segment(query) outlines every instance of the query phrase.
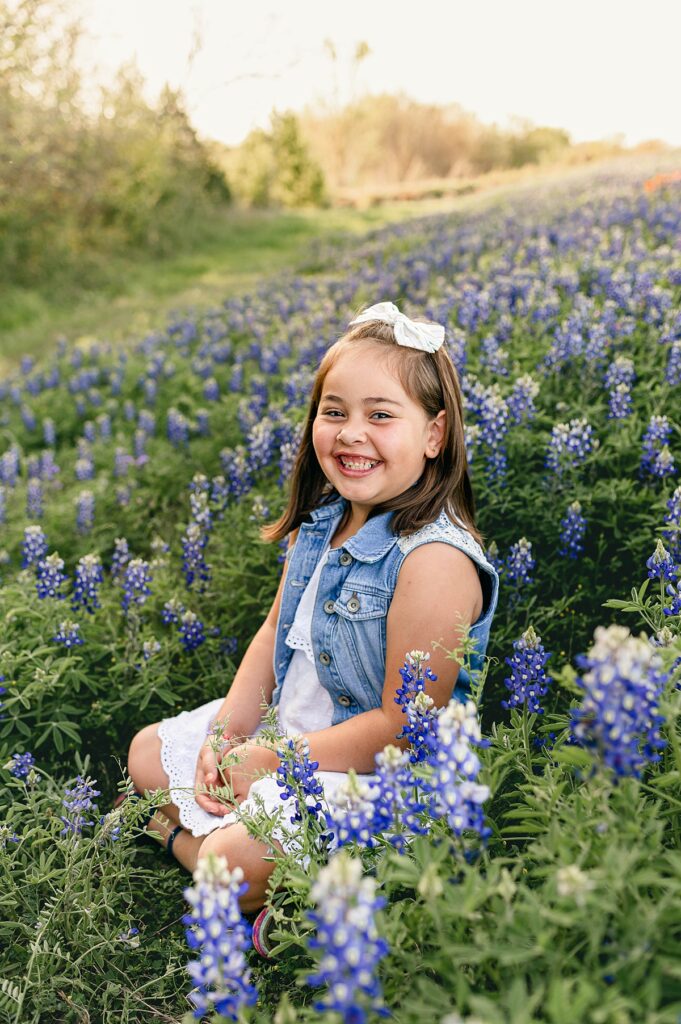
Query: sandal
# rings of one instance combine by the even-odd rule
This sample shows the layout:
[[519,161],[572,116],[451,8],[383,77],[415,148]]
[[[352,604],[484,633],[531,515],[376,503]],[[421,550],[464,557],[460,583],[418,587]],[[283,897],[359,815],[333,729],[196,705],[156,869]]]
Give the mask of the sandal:
[[283,905],[286,895],[282,890],[274,894],[271,904],[264,906],[255,918],[252,924],[252,942],[255,949],[263,958],[272,959],[272,951],[277,944],[271,937],[271,932],[278,922],[276,911]]

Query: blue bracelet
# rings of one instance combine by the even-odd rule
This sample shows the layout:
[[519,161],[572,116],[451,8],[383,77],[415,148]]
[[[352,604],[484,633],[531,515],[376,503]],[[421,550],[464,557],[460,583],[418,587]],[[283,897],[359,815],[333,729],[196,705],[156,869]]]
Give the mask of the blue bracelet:
[[175,839],[180,831],[182,831],[182,826],[178,825],[170,834],[167,842],[166,849],[169,856],[174,857],[173,848],[173,844]]

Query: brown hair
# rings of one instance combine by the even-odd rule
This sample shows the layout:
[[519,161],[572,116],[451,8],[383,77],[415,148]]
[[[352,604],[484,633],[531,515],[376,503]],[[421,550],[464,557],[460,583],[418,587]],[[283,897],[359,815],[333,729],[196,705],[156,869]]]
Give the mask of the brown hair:
[[304,521],[312,510],[335,499],[337,494],[323,474],[312,443],[313,424],[316,417],[326,376],[342,354],[360,342],[371,341],[385,348],[392,367],[407,394],[422,407],[430,421],[444,408],[446,414],[445,431],[438,455],[428,460],[420,480],[405,492],[373,508],[371,516],[392,510],[391,529],[398,535],[409,534],[434,521],[442,510],[459,519],[482,547],[482,537],[475,524],[476,510],[468,469],[464,434],[462,398],[457,373],[444,344],[434,354],[397,344],[392,326],[382,321],[371,320],[361,323],[352,328],[327,350],[321,361],[314,381],[302,438],[292,475],[290,495],[286,509],[276,522],[261,528],[261,539],[270,542],[281,540]]

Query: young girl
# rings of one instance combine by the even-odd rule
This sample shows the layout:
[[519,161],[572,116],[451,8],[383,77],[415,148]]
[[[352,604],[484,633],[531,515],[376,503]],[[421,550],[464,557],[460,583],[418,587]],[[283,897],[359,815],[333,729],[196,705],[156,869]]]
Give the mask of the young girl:
[[286,562],[271,611],[249,645],[227,695],[143,729],[132,739],[127,768],[139,792],[169,788],[172,801],[159,809],[174,827],[153,816],[146,827],[166,839],[168,850],[190,871],[210,851],[225,855],[231,867],[241,865],[249,886],[240,904],[245,912],[258,910],[264,902],[272,866],[267,845],[252,838],[231,809],[209,796],[211,787],[221,785],[211,728],[226,721],[225,750],[239,745],[239,764],[225,770],[240,806],[255,809],[255,794],[272,810],[283,806],[275,779],[278,755],[255,739],[263,716],[263,700],[277,707],[280,726],[288,735],[305,735],[327,797],[346,777],[347,771],[372,772],[375,755],[400,734],[405,717],[394,700],[406,651],[431,650],[430,666],[437,678],[427,689],[439,707],[453,696],[465,700],[471,682],[466,671],[445,654],[459,646],[467,625],[477,643],[472,668],[481,666],[498,595],[498,575],[485,557],[475,523],[475,506],[467,468],[460,389],[455,369],[443,345],[444,327],[410,320],[388,301],[365,310],[324,356],[316,376],[286,510],[276,523],[262,531],[267,542],[290,537]]

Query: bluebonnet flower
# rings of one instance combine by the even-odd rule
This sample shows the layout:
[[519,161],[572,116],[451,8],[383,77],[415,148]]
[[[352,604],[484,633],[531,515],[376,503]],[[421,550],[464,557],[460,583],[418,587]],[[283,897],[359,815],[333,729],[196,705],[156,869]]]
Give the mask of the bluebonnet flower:
[[534,419],[536,412],[534,400],[539,393],[540,385],[531,375],[525,374],[515,380],[511,393],[507,400],[507,404],[510,416],[514,423],[529,422]]
[[206,638],[205,634],[204,625],[195,613],[191,611],[186,611],[181,614],[179,624],[179,632],[183,649],[187,652],[191,652],[196,649],[204,643]]
[[91,453],[86,452],[78,458],[75,463],[74,470],[75,476],[77,480],[81,481],[93,479],[95,475],[95,468]]
[[48,543],[44,533],[42,527],[38,525],[28,525],[24,531],[24,538],[22,546],[22,568],[26,568],[34,564],[43,559],[47,552],[48,547]]
[[118,486],[115,490],[115,499],[119,506],[124,507],[129,504],[131,496],[131,490],[130,486]]
[[670,555],[676,564],[681,564],[681,486],[676,488],[671,497],[666,503],[667,511],[664,518],[664,523],[668,528],[662,531],[662,535],[669,545]]
[[191,589],[196,580],[200,581],[199,593],[205,589],[204,584],[211,579],[210,566],[206,563],[203,553],[209,537],[196,522],[191,522],[188,526],[182,539],[183,567],[187,589]]
[[172,445],[176,448],[187,446],[189,439],[189,422],[186,417],[175,408],[169,408],[167,415],[167,435]]
[[640,776],[645,765],[661,760],[658,751],[667,744],[659,735],[663,719],[658,710],[658,701],[668,677],[661,670],[661,660],[654,647],[642,637],[634,638],[626,627],[612,624],[608,627],[598,626],[594,632],[594,643],[586,655],[578,655],[575,660],[583,674],[575,680],[584,693],[581,707],[571,709],[570,733],[573,742],[597,752],[602,762],[617,776]]
[[340,784],[329,798],[329,809],[325,816],[326,827],[336,836],[339,847],[352,842],[370,848],[377,845],[376,821],[383,816],[376,811],[376,803],[380,794],[375,784],[358,775],[354,770],[350,768],[347,778]]
[[478,424],[465,423],[464,428],[464,433],[467,461],[469,465],[473,462],[475,449],[480,444],[481,428]]
[[142,651],[143,659],[147,661],[161,650],[161,645],[159,641],[155,639],[146,639],[142,645]]
[[437,748],[431,759],[434,771],[430,784],[428,812],[432,818],[445,818],[456,837],[461,837],[465,831],[475,831],[485,842],[492,831],[485,826],[482,804],[490,795],[489,787],[478,783],[477,778],[481,765],[473,747],[489,746],[489,741],[482,739],[476,706],[472,701],[462,702],[453,697],[437,717]]
[[275,436],[273,422],[266,416],[253,425],[248,435],[248,464],[251,472],[254,473],[268,465],[272,459],[275,448]]
[[261,495],[254,495],[252,503],[252,510],[249,516],[249,520],[253,522],[261,522],[269,517],[269,507]]
[[397,739],[406,738],[410,745],[409,757],[413,764],[426,760],[435,747],[437,709],[432,698],[425,693],[425,681],[436,681],[437,677],[425,663],[430,659],[430,654],[419,650],[414,650],[406,654],[404,664],[400,671],[402,685],[398,688],[395,700],[407,717],[407,721]]
[[121,447],[116,447],[114,454],[114,465],[113,474],[115,478],[124,477],[128,475],[130,465],[134,462],[134,458]]
[[670,554],[665,548],[661,540],[658,539],[655,550],[646,563],[648,570],[648,577],[652,579],[663,579],[673,583],[677,581],[680,571],[671,558]]
[[488,548],[485,553],[485,556],[487,560],[496,570],[499,575],[503,573],[505,564],[503,559],[499,557],[499,551],[497,543],[495,541],[491,541]]
[[43,490],[41,482],[35,479],[29,479],[27,486],[27,494],[26,513],[27,517],[34,519],[42,519],[44,514],[43,503]]
[[493,384],[484,389],[479,408],[480,443],[486,448],[486,466],[488,481],[493,482],[503,483],[506,474],[507,458],[504,440],[508,429],[509,411],[506,403],[501,394],[497,384]]
[[179,616],[186,610],[178,599],[173,598],[165,602],[162,611],[162,620],[164,624],[179,623]]
[[108,413],[103,413],[98,415],[96,421],[99,427],[100,437],[103,440],[110,440],[112,433],[111,418]]
[[299,424],[294,429],[291,437],[283,441],[280,446],[279,453],[279,486],[283,486],[289,481],[294,468],[300,447],[303,424]]
[[640,477],[647,475],[660,478],[676,473],[674,462],[667,443],[671,434],[672,429],[667,417],[663,415],[659,416],[653,415],[643,439],[643,449],[639,472]]
[[99,823],[101,827],[97,836],[97,845],[104,846],[108,842],[112,843],[117,841],[121,838],[123,817],[122,808],[117,807],[104,815],[99,817]]
[[17,445],[13,444],[10,449],[3,454],[0,458],[0,481],[13,489],[16,485],[19,471],[19,467],[20,453]]
[[621,355],[617,355],[608,367],[604,377],[604,383],[607,389],[611,391],[619,384],[624,384],[630,388],[635,381],[636,377],[633,360],[627,356]]
[[84,826],[90,826],[94,824],[94,820],[88,820],[86,815],[96,809],[92,799],[101,793],[94,788],[95,782],[78,774],[75,781],[75,785],[70,789],[66,789],[62,803],[68,814],[60,816],[64,826],[60,833],[62,836],[69,835],[80,836]]
[[545,670],[545,666],[551,654],[545,651],[538,635],[531,625],[513,644],[514,653],[511,658],[505,657],[505,663],[511,667],[511,676],[504,679],[504,684],[510,692],[509,700],[501,700],[501,706],[506,709],[517,708],[526,705],[529,711],[540,715],[545,712],[539,703],[539,698],[545,695],[552,680]]
[[593,439],[593,429],[585,418],[571,420],[567,423],[557,423],[552,430],[552,435],[547,448],[545,463],[548,469],[552,470],[559,480],[565,473],[582,465],[589,454],[599,446],[598,439]]
[[608,418],[615,419],[625,419],[632,413],[632,398],[629,386],[623,383],[618,383],[609,394],[609,405]]
[[202,437],[206,437],[210,436],[210,425],[209,414],[206,409],[201,408],[196,410],[196,427],[198,435]]
[[64,560],[55,552],[38,562],[36,570],[36,587],[38,596],[41,600],[47,598],[64,599],[66,595],[60,592],[60,588],[69,577],[63,572],[64,566]]
[[0,826],[0,850],[5,849],[7,842],[19,843],[20,839],[18,835],[12,831],[10,827],[3,822]]
[[509,353],[507,349],[502,348],[500,341],[492,333],[484,337],[481,342],[481,353],[480,360],[481,366],[485,367],[490,373],[501,376],[507,376],[509,372],[507,366]]
[[99,587],[103,580],[103,569],[99,555],[95,554],[88,554],[79,559],[75,570],[74,587],[72,598],[72,609],[76,610],[81,607],[93,615],[96,608],[101,607],[98,596]]
[[33,411],[29,406],[22,404],[20,410],[21,417],[24,425],[27,431],[32,431],[36,429],[37,422],[36,417]]
[[203,391],[203,396],[206,401],[218,401],[220,397],[220,389],[217,381],[214,377],[210,377],[204,382]]
[[668,359],[665,374],[665,380],[670,387],[675,387],[681,384],[681,340],[676,340],[671,343],[668,352]]
[[36,762],[33,754],[29,752],[25,752],[24,754],[14,753],[9,762],[2,767],[9,770],[11,775],[18,779],[27,779]]
[[148,563],[139,557],[128,562],[123,573],[123,582],[124,594],[121,604],[123,609],[127,612],[131,603],[141,607],[152,592],[148,584],[153,580]]
[[327,986],[327,991],[313,1006],[320,1013],[331,1011],[339,1014],[343,1024],[363,1024],[371,1011],[387,1016],[389,1012],[384,1008],[380,983],[376,975],[377,964],[390,951],[387,942],[379,936],[375,921],[375,913],[385,905],[384,898],[376,896],[376,880],[370,877],[364,877],[361,861],[352,859],[345,851],[340,851],[320,870],[311,890],[311,898],[317,906],[317,911],[308,911],[309,920],[315,925],[316,933],[308,940],[309,948],[320,952],[318,967],[306,980],[312,987]]
[[319,766],[318,761],[309,761],[309,744],[306,738],[297,746],[295,739],[287,739],[277,751],[280,763],[276,771],[276,782],[281,790],[280,796],[282,800],[293,798],[296,803],[296,811],[290,819],[292,823],[303,821],[301,805],[305,807],[307,815],[321,821],[322,801],[324,795],[323,786],[315,774]]
[[228,656],[232,656],[236,654],[238,649],[238,638],[235,636],[231,636],[223,639],[220,645],[220,651]]
[[80,635],[80,624],[70,620],[64,620],[59,625],[58,631],[56,635],[52,637],[53,642],[64,645],[67,649],[81,645],[85,642]]
[[96,439],[96,431],[94,422],[88,419],[83,425],[83,435],[86,441],[90,443],[94,443]]
[[39,476],[42,481],[51,482],[60,472],[60,467],[55,463],[52,451],[48,449],[41,454],[40,461]]
[[147,434],[139,428],[135,430],[133,437],[133,448],[135,456],[135,464],[139,466],[145,464],[148,460],[148,456],[146,452]]
[[166,542],[159,535],[155,535],[152,540],[150,545],[152,553],[151,568],[167,566],[169,560],[166,556],[170,550],[170,545]]
[[120,579],[125,565],[130,559],[130,555],[128,543],[125,538],[116,538],[114,542],[114,549],[112,557],[110,572],[113,580],[116,581]]
[[586,519],[581,513],[582,507],[580,501],[574,501],[568,506],[567,513],[560,522],[561,529],[559,555],[575,559],[584,549],[582,542],[586,528]]
[[681,615],[681,582],[667,583],[665,593],[672,598],[672,602],[670,606],[663,609],[664,614],[670,616]]
[[226,448],[220,451],[219,455],[230,495],[237,500],[252,489],[253,483],[246,449],[240,445],[233,449]]
[[523,536],[511,546],[505,565],[506,578],[518,587],[532,583],[533,579],[531,572],[535,566],[535,560],[532,556],[532,544]]
[[47,446],[53,447],[56,442],[56,433],[54,421],[50,418],[43,418],[43,433],[44,441]]
[[6,492],[4,487],[0,485],[0,524],[4,524],[6,521]]
[[229,388],[232,393],[240,393],[243,389],[243,365],[238,364],[233,367],[229,383]]
[[250,946],[250,927],[242,916],[239,907],[239,897],[249,888],[243,881],[243,871],[238,866],[229,871],[226,858],[212,854],[200,859],[193,874],[193,887],[186,887],[184,897],[193,909],[182,917],[189,949],[199,951],[199,959],[190,962],[186,968],[197,987],[190,992],[189,997],[195,1008],[193,1016],[198,1020],[214,1012],[237,1022],[242,1007],[251,1005],[257,1000],[257,992],[250,982],[251,970],[247,966],[245,952]]
[[83,490],[78,495],[75,501],[77,510],[77,529],[80,534],[87,534],[91,529],[94,523],[95,509],[95,503],[94,494],[89,490]]

